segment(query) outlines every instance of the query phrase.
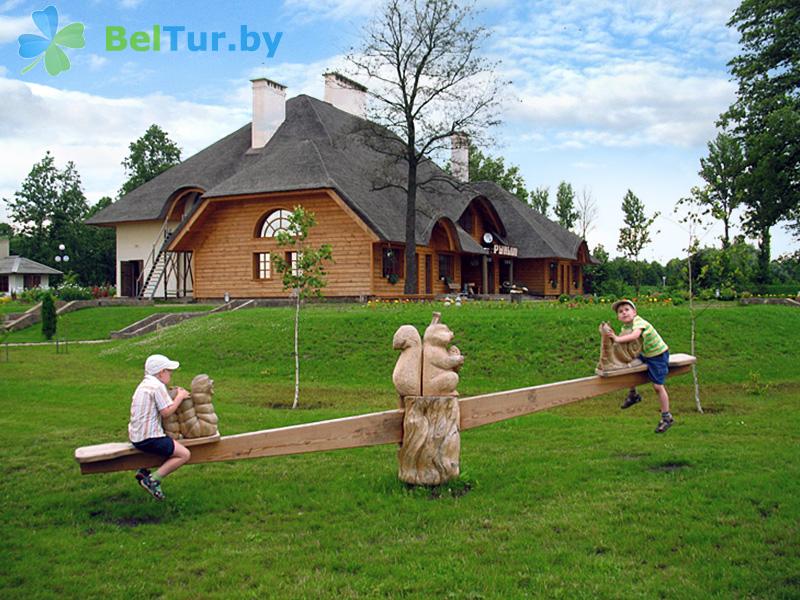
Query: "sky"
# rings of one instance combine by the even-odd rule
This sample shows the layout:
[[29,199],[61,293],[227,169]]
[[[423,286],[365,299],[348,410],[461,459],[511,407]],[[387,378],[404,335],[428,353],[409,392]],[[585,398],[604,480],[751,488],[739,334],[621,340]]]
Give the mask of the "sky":
[[[716,137],[715,121],[736,97],[726,63],[738,53],[738,33],[726,26],[737,0],[553,0],[547,1],[477,0],[475,21],[491,33],[481,50],[488,59],[500,61],[497,76],[513,82],[504,90],[500,125],[493,130],[494,144],[480,150],[519,167],[528,188],[549,186],[552,204],[559,182],[568,181],[579,194],[590,194],[600,213],[586,237],[591,249],[601,243],[614,257],[622,221],[621,202],[628,188],[644,202],[647,214],[660,213],[642,259],[664,261],[683,254],[689,239],[673,210],[676,202],[702,181],[697,174],[708,141]],[[0,0],[0,198],[11,198],[33,166],[49,149],[59,167],[74,161],[90,204],[107,195],[114,197],[125,177],[122,165],[130,144],[155,122],[181,147],[184,159],[245,124],[251,117],[250,77],[265,76],[286,85],[289,98],[301,93],[323,98],[323,73],[329,70],[347,71],[346,52],[360,45],[363,29],[381,5],[377,0],[295,0],[252,2],[121,0],[57,1],[58,29],[76,21],[85,24],[85,48],[65,50],[71,68],[51,77],[41,61],[25,74],[21,72],[36,59],[20,57],[18,36],[39,33],[31,15],[49,5],[47,1]],[[780,225],[773,229],[773,257],[798,248]],[[705,231],[702,244],[719,245],[720,226]],[[189,49],[189,31],[196,46],[206,33],[206,51]],[[212,32],[225,32],[215,51],[211,49]],[[7,220],[7,204],[0,200],[0,221]],[[250,50],[242,50],[240,40],[245,28]],[[152,49],[157,37],[161,49]]]

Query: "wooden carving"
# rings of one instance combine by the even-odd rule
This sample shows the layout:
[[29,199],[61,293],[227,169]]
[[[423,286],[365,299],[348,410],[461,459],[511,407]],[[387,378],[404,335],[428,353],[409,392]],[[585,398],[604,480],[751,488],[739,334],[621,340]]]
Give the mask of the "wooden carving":
[[623,370],[641,365],[642,361],[638,357],[642,350],[643,346],[641,337],[630,342],[624,343],[617,343],[608,335],[614,331],[606,321],[600,324],[599,330],[601,335],[601,347],[600,358],[596,370],[597,374],[603,376],[614,374]]
[[398,394],[401,398],[407,396],[417,396],[421,394],[422,343],[421,337],[416,328],[410,325],[403,325],[396,332],[393,339],[393,349],[402,351],[394,369],[392,379]]
[[398,477],[408,484],[433,486],[442,484],[458,476],[460,464],[459,402],[455,396],[433,397],[426,396],[418,397],[411,396],[403,399],[405,411],[403,426],[403,441],[398,453],[399,467]]
[[457,372],[463,364],[464,358],[456,346],[451,346],[448,350],[448,345],[452,342],[454,335],[447,325],[440,322],[441,313],[435,312],[431,323],[427,328],[423,337],[422,384],[422,396],[458,396],[456,389],[459,379]]
[[190,397],[182,402],[177,412],[181,433],[184,438],[195,438],[215,435],[217,431],[218,419],[214,411],[212,402],[213,388],[213,382],[208,375],[200,374],[192,380]]
[[[162,425],[166,435],[174,440],[182,439],[180,424],[177,412],[176,412],[166,417],[162,417]],[[177,393],[177,389],[173,388],[169,390],[170,397],[174,400]]]

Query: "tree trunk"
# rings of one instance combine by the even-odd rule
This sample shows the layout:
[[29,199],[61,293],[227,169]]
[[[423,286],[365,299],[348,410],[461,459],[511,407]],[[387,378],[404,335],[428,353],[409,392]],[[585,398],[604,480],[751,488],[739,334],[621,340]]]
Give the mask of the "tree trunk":
[[417,167],[416,156],[409,156],[408,163],[407,196],[407,203],[405,237],[406,244],[405,249],[405,274],[404,294],[416,294],[418,289],[417,282],[416,247],[415,229],[416,221],[416,215]]
[[299,396],[299,346],[298,342],[299,336],[299,324],[300,302],[300,291],[298,288],[296,299],[296,312],[295,317],[294,340],[295,372],[295,393],[292,408],[294,409],[298,406]]
[[[691,255],[693,248],[693,240],[690,235],[690,249],[687,260],[688,266],[690,315],[691,327],[691,333],[690,352],[692,356],[696,356],[695,349],[696,325],[696,314],[694,309],[693,296],[693,279],[691,259]],[[692,366],[695,401],[696,407],[698,412],[703,413],[700,399],[699,388],[699,384],[697,372],[696,361]]]
[[759,247],[758,264],[758,274],[757,278],[760,285],[767,285],[770,281],[770,256],[771,236],[769,227],[766,226],[761,230],[758,242]]
[[433,486],[441,484],[458,477],[460,464],[460,436],[459,429],[460,415],[458,398],[453,396],[408,396],[403,398],[405,410],[402,445],[398,453],[399,467],[398,477],[408,484]]

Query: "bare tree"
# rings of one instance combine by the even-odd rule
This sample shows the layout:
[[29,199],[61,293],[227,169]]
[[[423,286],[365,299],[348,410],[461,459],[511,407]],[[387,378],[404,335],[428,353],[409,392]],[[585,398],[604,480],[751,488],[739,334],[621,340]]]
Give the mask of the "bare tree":
[[599,212],[597,203],[593,198],[590,190],[584,187],[579,198],[577,200],[578,226],[579,226],[581,238],[585,240],[588,233],[594,228],[594,224],[597,219]]
[[[388,0],[371,23],[366,26],[362,46],[348,53],[348,60],[358,75],[367,75],[372,99],[369,115],[371,121],[389,130],[393,136],[384,135],[383,151],[396,163],[403,160],[407,166],[407,179],[403,182],[387,181],[383,187],[396,187],[405,191],[407,200],[405,226],[405,255],[406,275],[404,293],[417,293],[416,243],[415,230],[417,188],[438,178],[437,169],[425,169],[421,180],[421,168],[434,155],[449,145],[452,135],[463,134],[478,143],[487,143],[486,129],[498,123],[499,92],[506,83],[494,76],[498,64],[478,55],[478,49],[488,34],[486,28],[472,25],[473,6],[449,0]],[[370,133],[380,137],[382,128],[377,127]]]

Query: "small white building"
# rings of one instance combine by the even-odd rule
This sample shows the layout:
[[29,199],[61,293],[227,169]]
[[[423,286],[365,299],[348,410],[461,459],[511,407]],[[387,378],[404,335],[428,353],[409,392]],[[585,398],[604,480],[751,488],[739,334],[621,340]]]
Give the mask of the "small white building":
[[54,275],[61,275],[62,272],[32,260],[19,256],[9,255],[9,239],[0,237],[0,295],[18,293],[28,289],[36,288],[49,289],[49,276]]

